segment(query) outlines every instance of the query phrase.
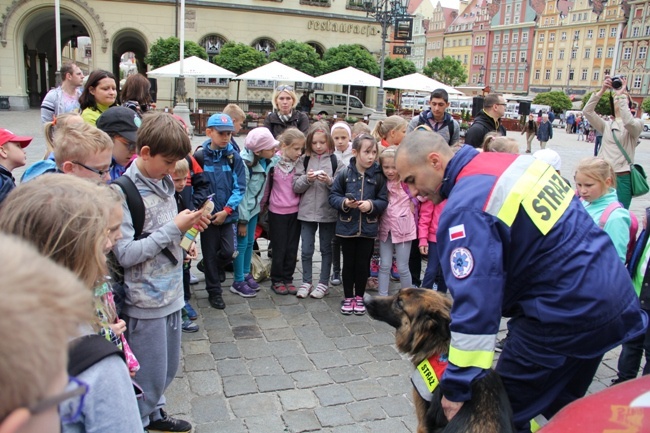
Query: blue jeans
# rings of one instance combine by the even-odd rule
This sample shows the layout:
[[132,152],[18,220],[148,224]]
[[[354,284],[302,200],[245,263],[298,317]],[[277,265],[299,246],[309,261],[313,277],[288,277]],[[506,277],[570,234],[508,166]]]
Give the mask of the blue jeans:
[[[637,376],[645,351],[645,364],[641,375],[646,375],[650,374],[650,327],[648,327],[645,334],[643,334],[638,337],[623,344],[621,353],[618,362],[618,381],[624,381],[633,379]],[[649,315],[650,311],[646,310]]]
[[303,272],[303,283],[312,283],[312,268],[313,264],[312,259],[315,248],[315,234],[318,229],[321,256],[322,260],[319,281],[317,282],[327,285],[329,282],[331,268],[332,254],[331,242],[334,236],[336,223],[324,223],[301,221],[301,229],[302,251],[301,256]]
[[[433,286],[436,281],[436,277],[439,273],[441,271],[440,260],[437,249],[437,243],[432,242],[428,242],[428,262],[422,282],[422,288],[433,288]],[[444,280],[444,276],[442,274],[438,281],[437,291],[443,293],[447,293],[447,287]]]
[[255,229],[257,225],[258,215],[254,215],[248,223],[246,236],[242,237],[237,234],[237,245],[238,255],[235,259],[233,264],[234,270],[234,282],[240,282],[244,280],[244,276],[250,273],[253,248],[255,237]]

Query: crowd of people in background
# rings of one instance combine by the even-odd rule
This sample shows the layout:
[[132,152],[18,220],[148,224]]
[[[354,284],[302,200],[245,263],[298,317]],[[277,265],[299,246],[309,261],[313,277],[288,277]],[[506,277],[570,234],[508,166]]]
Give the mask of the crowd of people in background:
[[[366,288],[376,288],[381,296],[389,295],[391,278],[402,287],[422,287],[453,295],[452,349],[443,382],[445,415],[451,419],[469,395],[467,384],[491,367],[500,316],[513,317],[498,368],[513,402],[517,431],[530,431],[530,420],[541,414],[549,417],[571,401],[585,394],[605,351],[625,342],[617,382],[634,378],[645,349],[647,373],[650,337],[646,330],[649,293],[645,290],[649,249],[646,235],[628,275],[631,216],[628,210],[632,196],[628,158],[633,159],[643,122],[631,116],[629,94],[619,88],[612,98],[614,119],[604,119],[594,112],[595,105],[612,86],[608,77],[584,108],[584,118],[566,117],[567,127],[588,136],[593,129],[601,135],[595,156],[581,162],[575,174],[575,191],[560,175],[561,157],[546,145],[553,137],[552,118],[531,114],[523,125],[529,154],[534,137],[542,148],[530,157],[522,154],[501,123],[507,104],[502,94],[489,94],[461,144],[459,123],[447,112],[449,97],[444,89],[432,91],[428,109],[409,120],[394,115],[379,121],[372,130],[363,122],[310,123],[307,93],[299,100],[291,85],[278,85],[272,96],[274,110],[261,126],[247,133],[242,149],[235,140],[246,115],[235,103],[208,117],[204,144],[192,150],[187,126],[180,117],[152,110],[149,81],[140,74],[128,76],[118,99],[116,78],[108,71],[93,70],[80,91],[83,75],[76,65],[63,65],[61,86],[47,93],[40,111],[48,149],[42,160],[27,168],[17,188],[11,171],[26,164],[25,149],[33,139],[0,128],[0,228],[3,245],[1,265],[8,284],[2,290],[6,317],[29,316],[18,334],[3,332],[1,340],[12,356],[1,372],[3,389],[16,389],[0,408],[0,426],[29,426],[15,431],[58,431],[59,419],[64,432],[164,431],[190,432],[191,423],[167,415],[164,395],[179,368],[182,332],[198,332],[192,303],[190,261],[198,259],[196,237],[201,243],[202,259],[197,268],[205,274],[205,288],[211,308],[226,309],[223,292],[227,268],[233,271],[229,292],[249,299],[265,288],[252,275],[256,240],[264,224],[272,253],[269,288],[275,295],[320,299],[329,295],[331,286],[343,285],[342,315],[364,315]],[[555,239],[565,255],[585,253],[584,265],[595,273],[578,279],[556,259],[549,263],[546,239]],[[575,340],[552,337],[540,348],[540,331],[529,326],[534,320],[564,329],[554,313],[572,324]],[[525,296],[508,292],[518,285],[543,299],[556,284],[561,294],[533,312]],[[54,360],[34,379],[21,373],[39,357]],[[510,195],[540,189],[536,205],[523,196],[492,197],[492,183]],[[542,262],[557,271],[555,284],[544,278],[551,271],[529,273],[522,263],[539,267]],[[574,289],[587,299],[591,311],[572,311]],[[614,288],[616,309],[602,310],[615,301],[592,287],[605,282]],[[524,365],[517,359],[550,356],[554,366]],[[313,274],[317,232],[322,263],[318,275]],[[38,393],[20,391],[19,381],[37,381]],[[582,378],[579,384],[564,381],[566,368]],[[294,282],[297,259],[301,259],[302,281]],[[40,323],[36,314],[58,322],[55,327]],[[598,322],[586,329],[581,313]],[[50,311],[40,314],[34,305],[47,305]],[[501,173],[510,167],[522,177]],[[581,236],[565,242],[578,227]],[[529,241],[517,245],[515,233]],[[422,276],[422,258],[428,261]]]

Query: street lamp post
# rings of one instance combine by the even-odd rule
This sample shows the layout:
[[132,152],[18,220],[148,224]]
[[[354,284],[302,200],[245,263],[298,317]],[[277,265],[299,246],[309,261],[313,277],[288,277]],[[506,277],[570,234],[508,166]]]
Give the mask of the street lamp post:
[[383,85],[384,81],[384,67],[386,51],[386,44],[388,36],[388,29],[394,22],[396,18],[406,17],[409,0],[373,0],[362,3],[368,17],[374,18],[381,26],[382,31],[381,36],[382,42],[380,58],[380,86],[377,93],[377,112],[374,121],[386,117],[385,110],[385,93]]

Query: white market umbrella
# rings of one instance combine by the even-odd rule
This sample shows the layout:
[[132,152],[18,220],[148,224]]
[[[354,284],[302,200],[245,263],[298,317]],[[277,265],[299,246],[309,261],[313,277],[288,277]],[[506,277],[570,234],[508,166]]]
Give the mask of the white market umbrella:
[[384,87],[403,90],[411,90],[431,92],[436,89],[441,88],[447,91],[449,94],[464,95],[464,93],[452,87],[424,75],[417,73],[412,74],[400,77],[390,80],[384,82]]
[[294,82],[298,81],[303,82],[313,82],[314,78],[309,75],[276,61],[273,61],[262,66],[235,77],[236,80],[258,80],[277,81]]
[[[183,59],[183,76],[189,76],[194,77],[195,92],[194,107],[196,110],[196,82],[198,77],[213,78],[227,78],[231,79],[235,77],[235,73],[210,62],[195,56],[192,56],[187,58]],[[174,78],[180,76],[180,59],[179,61],[160,67],[148,72],[147,75],[152,78]]]
[[353,67],[349,67],[329,73],[314,78],[314,83],[347,85],[348,87],[346,110],[346,117],[348,117],[349,113],[350,86],[376,87],[380,87],[380,79],[363,71],[357,69]]

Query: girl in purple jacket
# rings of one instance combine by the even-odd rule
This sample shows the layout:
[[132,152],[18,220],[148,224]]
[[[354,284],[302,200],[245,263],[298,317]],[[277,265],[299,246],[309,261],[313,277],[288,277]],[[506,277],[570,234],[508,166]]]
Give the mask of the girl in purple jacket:
[[412,279],[409,269],[409,259],[412,241],[417,238],[417,229],[415,221],[414,208],[408,188],[401,182],[395,166],[395,153],[398,146],[390,146],[383,151],[379,158],[383,172],[387,179],[388,201],[388,206],[381,218],[378,235],[378,239],[380,243],[380,265],[378,282],[379,286],[379,295],[388,296],[389,277],[394,249],[401,288],[409,288],[412,284]]

